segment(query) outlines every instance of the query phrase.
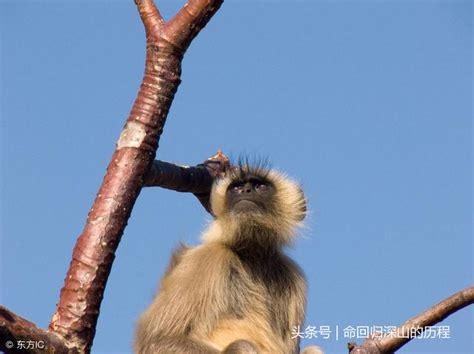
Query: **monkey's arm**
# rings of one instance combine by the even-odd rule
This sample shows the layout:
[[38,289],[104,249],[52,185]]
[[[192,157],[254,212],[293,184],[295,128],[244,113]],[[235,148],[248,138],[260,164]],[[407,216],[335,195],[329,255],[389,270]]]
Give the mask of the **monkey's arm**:
[[182,246],[174,254],[166,274],[161,283],[159,293],[151,305],[143,314],[139,320],[136,334],[135,349],[137,353],[220,353],[217,349],[206,344],[199,339],[211,330],[220,314],[225,311],[226,304],[225,295],[225,276],[229,258],[221,248],[198,247],[190,249]]
[[[292,330],[296,327],[303,326],[305,319],[306,297],[307,290],[306,281],[303,273],[299,266],[290,258],[284,255],[284,263],[292,277],[293,280],[290,289],[287,309],[288,313],[287,316],[288,322],[285,323],[284,337],[290,348],[293,345],[293,353],[300,353],[300,341],[299,337],[293,338]],[[309,354],[313,352],[308,352]]]

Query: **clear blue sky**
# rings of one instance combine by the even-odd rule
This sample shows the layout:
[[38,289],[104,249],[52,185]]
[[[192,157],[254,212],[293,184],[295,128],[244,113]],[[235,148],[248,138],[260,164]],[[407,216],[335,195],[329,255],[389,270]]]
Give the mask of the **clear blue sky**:
[[[292,253],[306,273],[309,284],[307,325],[331,327],[397,325],[449,295],[473,283],[472,174],[472,5],[470,1],[227,1],[191,46],[184,59],[182,81],[168,118],[157,158],[184,164],[197,164],[221,148],[232,157],[244,152],[269,158],[275,167],[300,180],[306,190],[311,214]],[[145,50],[143,29],[133,1],[4,1],[0,1],[1,55],[1,303],[45,328],[55,308],[72,252],[142,78]],[[93,349],[93,353],[130,353],[135,318],[150,302],[172,249],[181,240],[194,245],[210,218],[193,196],[155,188],[142,191],[122,240],[106,290]],[[473,353],[473,311],[470,307],[442,322],[450,326],[451,338],[418,340],[406,346],[402,353]],[[329,339],[306,339],[305,344],[319,344],[329,353],[345,353],[347,339],[333,336]],[[166,17],[176,12],[184,1],[157,1]]]

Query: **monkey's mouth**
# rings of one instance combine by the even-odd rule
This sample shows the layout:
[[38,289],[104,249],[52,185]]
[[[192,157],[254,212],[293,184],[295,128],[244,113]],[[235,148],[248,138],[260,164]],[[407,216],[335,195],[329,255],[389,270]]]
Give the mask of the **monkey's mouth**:
[[260,210],[264,209],[262,205],[256,201],[248,199],[239,199],[241,200],[237,200],[234,204],[234,210],[236,210],[240,212],[252,211],[256,210]]

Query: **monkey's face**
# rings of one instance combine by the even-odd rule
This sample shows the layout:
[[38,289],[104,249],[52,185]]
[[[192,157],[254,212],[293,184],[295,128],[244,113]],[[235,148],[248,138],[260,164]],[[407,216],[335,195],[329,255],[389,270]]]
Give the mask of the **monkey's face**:
[[[242,165],[237,168],[231,170],[222,178],[215,181],[211,194],[211,206],[216,222],[216,228],[226,230],[225,234],[233,235],[228,231],[235,228],[250,227],[269,232],[278,237],[274,240],[279,244],[288,244],[295,234],[296,228],[301,225],[306,213],[306,203],[304,195],[300,186],[284,175],[274,170],[264,168],[257,166]],[[219,234],[222,238],[222,233],[211,233],[204,236],[207,240],[219,239],[215,235]]]
[[225,198],[228,209],[235,213],[264,213],[270,211],[273,205],[273,200],[275,193],[275,188],[271,182],[264,178],[250,173],[248,173],[241,176],[230,184],[227,189]]

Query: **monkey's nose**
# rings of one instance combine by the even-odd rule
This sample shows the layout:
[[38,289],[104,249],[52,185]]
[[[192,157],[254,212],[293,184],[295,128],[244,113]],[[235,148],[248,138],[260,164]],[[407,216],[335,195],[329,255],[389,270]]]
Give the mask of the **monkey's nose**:
[[248,183],[244,185],[243,192],[246,193],[251,193],[252,191],[252,185],[249,183]]

